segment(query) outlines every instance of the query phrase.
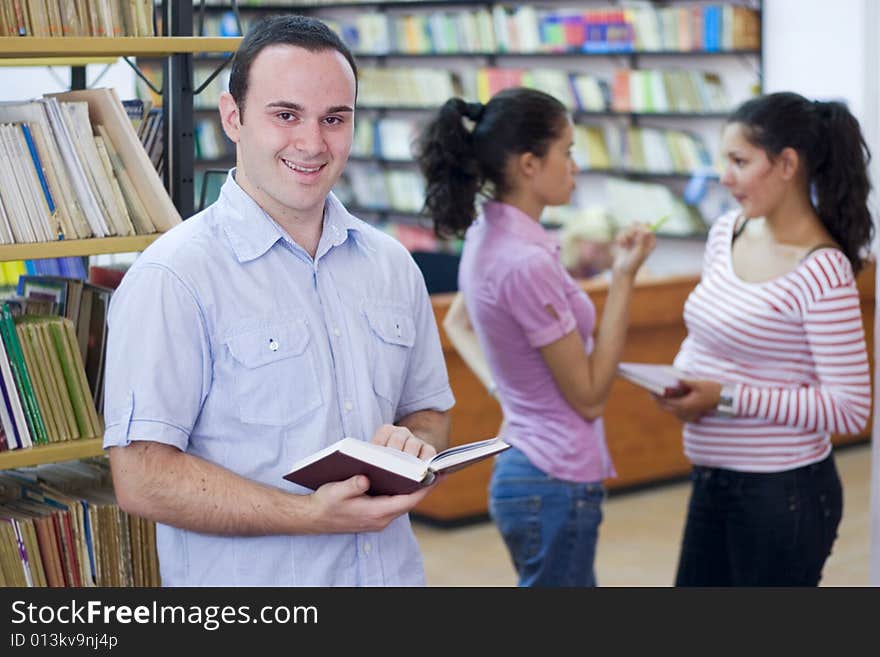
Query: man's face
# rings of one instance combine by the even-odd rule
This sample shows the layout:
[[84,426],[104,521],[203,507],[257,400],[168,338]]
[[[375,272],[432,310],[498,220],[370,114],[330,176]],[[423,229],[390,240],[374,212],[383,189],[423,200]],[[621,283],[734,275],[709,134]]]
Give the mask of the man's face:
[[326,196],[341,174],[352,146],[356,86],[354,73],[342,54],[332,49],[315,52],[289,45],[272,45],[261,51],[251,64],[243,116],[228,93],[221,100],[220,110],[225,132],[237,146],[236,182],[272,217],[284,225],[288,219],[299,222],[320,220]]

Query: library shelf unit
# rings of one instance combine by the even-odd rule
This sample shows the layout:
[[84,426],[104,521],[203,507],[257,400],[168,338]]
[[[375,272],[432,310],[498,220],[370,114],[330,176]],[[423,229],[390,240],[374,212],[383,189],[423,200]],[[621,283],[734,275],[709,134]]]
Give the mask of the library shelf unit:
[[[364,50],[353,45],[354,53],[362,68],[422,66],[460,72],[486,67],[506,69],[554,69],[572,74],[584,72],[606,81],[611,90],[613,70],[678,70],[720,73],[730,100],[729,110],[763,86],[763,53],[760,42],[763,0],[665,0],[644,4],[655,9],[660,46],[647,49],[632,47],[588,51],[565,46],[560,50],[523,51],[514,46],[488,51],[482,48],[454,52],[441,45],[442,52],[407,52],[397,19],[434,13],[452,15],[501,7],[510,12],[527,5],[533,7],[541,21],[544,12],[560,13],[594,10],[622,10],[622,4],[611,0],[536,0],[528,1],[454,0],[335,2],[310,2],[298,1],[255,3],[241,1],[213,2],[203,7],[206,16],[215,18],[231,10],[242,19],[255,19],[268,14],[286,11],[308,14],[339,23],[343,38],[358,32],[359,24],[352,28],[357,17],[364,12],[387,17],[390,42]],[[669,48],[659,12],[666,9],[707,7],[711,5],[736,6],[754,11],[757,28],[758,47],[740,47],[749,41],[733,41],[737,47],[726,49],[700,41],[706,47]],[[570,110],[574,123],[618,131],[639,127],[686,132],[697,135],[711,155],[717,151],[717,135],[728,111],[619,111],[608,109],[603,111]],[[617,164],[610,169],[582,168],[580,173],[588,177],[572,204],[583,206],[602,201],[605,194],[603,177],[665,185],[679,200],[685,195],[685,186],[694,176],[708,181],[710,201],[697,207],[707,226],[723,194],[717,184],[718,176],[699,172],[638,171]],[[358,103],[359,115],[378,120],[391,117],[412,116],[419,122],[439,107],[396,104],[379,106]],[[375,155],[351,156],[350,161],[361,167],[374,164],[381,170],[404,168],[406,163]],[[232,165],[229,156],[195,161],[195,169]],[[387,218],[412,213],[389,207],[371,211]],[[194,113],[203,120],[210,115],[208,108],[197,108]],[[199,64],[222,59],[214,54],[194,62]],[[501,43],[497,24],[492,23],[496,43]],[[612,153],[612,160],[629,156]],[[351,205],[368,205],[364,198]],[[704,235],[706,231],[696,230],[692,237]],[[422,50],[424,43],[408,50]]]
[[[156,36],[151,37],[0,37],[0,66],[59,66],[80,67],[90,63],[110,63],[121,57],[142,56],[175,58],[182,56],[188,58],[195,53],[234,52],[240,41],[239,37]],[[142,251],[162,234],[156,234],[0,245],[0,261],[7,261],[134,252]],[[0,471],[52,462],[78,459],[103,454],[102,438],[98,436],[34,446],[29,448],[0,452]],[[163,102],[192,107],[191,81],[169,88]],[[179,147],[179,135],[188,129],[185,124],[170,128],[166,135],[166,146]],[[182,217],[190,216],[193,201],[190,197],[189,204],[174,202]],[[185,166],[178,169],[178,175],[187,177]],[[178,62],[184,71],[189,62]],[[176,11],[181,3],[171,3]],[[85,85],[84,71],[79,80]]]

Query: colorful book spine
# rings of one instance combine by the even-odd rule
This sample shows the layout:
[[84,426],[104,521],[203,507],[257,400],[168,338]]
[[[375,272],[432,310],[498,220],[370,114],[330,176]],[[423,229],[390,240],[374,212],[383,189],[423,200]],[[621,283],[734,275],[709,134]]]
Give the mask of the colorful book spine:
[[49,442],[44,422],[39,410],[31,380],[26,367],[21,346],[19,342],[12,315],[7,304],[2,303],[2,318],[0,318],[0,334],[6,347],[10,365],[19,391],[30,433],[34,438],[34,444],[45,444]]
[[36,148],[30,129],[26,123],[19,124],[22,131],[39,180],[42,189],[47,202],[50,213],[54,215],[56,211],[56,207],[47,182],[44,169]]

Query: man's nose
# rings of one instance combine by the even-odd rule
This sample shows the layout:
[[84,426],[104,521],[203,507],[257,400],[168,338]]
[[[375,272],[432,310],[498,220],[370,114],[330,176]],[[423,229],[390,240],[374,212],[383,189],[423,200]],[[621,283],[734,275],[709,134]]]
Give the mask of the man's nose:
[[306,122],[297,129],[294,144],[297,149],[308,155],[318,155],[326,149],[326,143],[324,139],[321,127],[317,122]]

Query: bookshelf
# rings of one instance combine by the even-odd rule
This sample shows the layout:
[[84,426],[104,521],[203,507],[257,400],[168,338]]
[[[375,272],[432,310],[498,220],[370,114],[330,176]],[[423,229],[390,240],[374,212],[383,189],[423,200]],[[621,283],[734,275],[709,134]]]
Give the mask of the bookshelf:
[[[690,217],[702,218],[704,225],[688,233],[684,208],[679,226],[667,225],[670,236],[703,239],[707,225],[731,203],[713,171],[721,126],[729,110],[762,88],[763,56],[760,41],[762,0],[671,0],[640,4],[646,13],[632,19],[634,39],[629,45],[588,46],[586,27],[582,46],[552,44],[544,40],[547,16],[555,12],[562,16],[603,10],[625,12],[622,4],[608,0],[467,1],[458,0],[411,2],[304,2],[278,0],[259,2],[210,2],[204,9],[208,33],[219,32],[233,24],[230,17],[233,8],[245,24],[270,12],[291,11],[316,15],[336,28],[353,49],[362,71],[359,117],[378,123],[403,117],[417,125],[435,111],[448,95],[443,86],[442,98],[417,103],[405,93],[416,84],[400,84],[400,93],[391,94],[390,104],[370,100],[370,69],[446,69],[453,77],[454,94],[472,100],[477,97],[469,80],[481,69],[520,69],[528,73],[549,68],[569,75],[588,74],[603,81],[607,107],[600,109],[584,107],[573,89],[574,104],[569,104],[575,124],[617,135],[607,143],[613,162],[601,167],[579,161],[581,173],[573,206],[581,209],[609,203],[608,178],[667,188],[679,202],[686,198]],[[682,71],[719,76],[729,101],[726,106],[686,110],[670,107],[619,109],[612,107],[614,76],[619,69],[649,74]],[[371,217],[413,223],[413,204],[377,206],[374,198],[366,199],[363,190],[394,186],[396,175],[410,186],[416,169],[376,149],[373,153],[354,152],[337,194],[350,206],[371,207]],[[694,137],[701,153],[699,166],[669,170],[639,167],[632,146],[632,132],[650,133],[652,149],[672,133]],[[495,48],[464,46],[460,36],[457,46],[436,36],[442,32],[436,17],[483,12],[491,22]],[[716,35],[723,34],[719,23],[711,41],[707,26],[700,47],[685,42],[684,32],[674,34],[678,47],[669,36],[668,12],[682,11],[709,26],[709,6],[729,22],[726,48]],[[196,108],[198,142],[206,131],[210,140],[193,165],[196,170],[233,164],[227,148],[224,152],[223,136],[216,129],[204,130],[205,124],[217,120],[207,103]],[[506,13],[513,25],[520,8],[531,13],[528,19],[539,23],[541,43],[504,41],[498,19]],[[751,43],[739,31],[737,41],[733,40],[733,7],[753,11]],[[645,20],[656,18],[656,34],[649,34]],[[667,160],[680,147],[662,144]],[[561,221],[563,214],[548,212],[549,221]],[[697,39],[695,26],[685,31]],[[206,62],[221,58],[208,54]],[[359,181],[350,180],[364,171]]]
[[[156,208],[166,208],[165,219],[176,213],[184,218],[192,214],[194,199],[192,184],[192,158],[185,155],[191,148],[193,89],[190,63],[194,52],[233,52],[241,39],[192,37],[192,10],[183,3],[165,0],[161,5],[162,21],[169,36],[163,37],[98,37],[12,38],[0,37],[0,66],[71,66],[73,90],[85,88],[85,64],[113,61],[121,57],[163,57],[167,83],[163,91],[162,105],[166,118],[163,139],[166,150],[165,181],[132,185],[151,219]],[[76,503],[57,518],[58,522],[72,522],[73,542],[60,541],[43,522],[48,516],[13,520],[20,534],[18,545],[21,558],[5,561],[1,586],[76,586],[88,581],[100,586],[158,586],[160,582],[155,543],[155,524],[124,512],[113,504],[91,498],[85,512]],[[45,469],[58,468],[55,475],[74,465],[90,468],[107,460],[67,465],[59,464],[103,455],[102,420],[95,416],[87,431],[67,435],[84,437],[0,452],[0,471],[41,465],[40,480],[48,476]],[[142,251],[162,233],[0,245],[0,261],[137,252]],[[174,221],[153,222],[153,230],[165,231]],[[83,515],[87,513],[91,534],[81,532]],[[108,122],[101,121],[114,144],[118,146]],[[136,140],[127,147],[143,159]],[[89,113],[96,109],[100,118],[102,112],[89,101]],[[154,191],[143,196],[144,186],[151,186]],[[38,360],[26,362],[38,364],[44,359],[32,351]],[[102,102],[114,95],[104,92]],[[100,562],[92,556],[101,551]],[[151,167],[148,157],[143,163]]]
[[7,59],[38,58],[46,59],[55,58],[68,59],[73,58],[132,57],[165,57],[177,54],[232,52],[237,48],[240,38],[236,37],[196,37],[174,36],[160,37],[0,37],[0,58]]
[[[228,37],[158,36],[148,37],[0,37],[0,66],[82,66],[89,63],[114,61],[120,57],[142,57],[189,58],[194,53],[229,53],[237,48],[240,38]],[[134,252],[142,251],[161,235],[157,234],[81,239],[68,239],[49,242],[21,243],[0,245],[0,261],[5,261]],[[10,469],[59,461],[72,460],[103,454],[102,437],[91,437],[0,452],[0,470]],[[192,106],[191,84],[168,85],[163,101],[164,106]],[[191,21],[191,12],[180,11],[182,3],[167,3],[166,25]],[[180,147],[180,135],[192,127],[185,124],[169,127],[166,133],[166,146]],[[174,204],[184,218],[192,212],[192,197],[188,202]],[[178,166],[174,174],[185,179],[193,176]],[[184,67],[189,64],[186,60],[177,64]]]
[[53,462],[79,459],[103,454],[102,437],[95,437],[55,443],[10,451],[0,452],[0,470],[5,470],[31,466]]
[[53,242],[29,243],[5,245],[0,245],[0,261],[24,260],[73,256],[84,256],[104,254],[136,252],[142,251],[162,234],[157,234],[115,237],[97,238],[77,240],[61,240]]

